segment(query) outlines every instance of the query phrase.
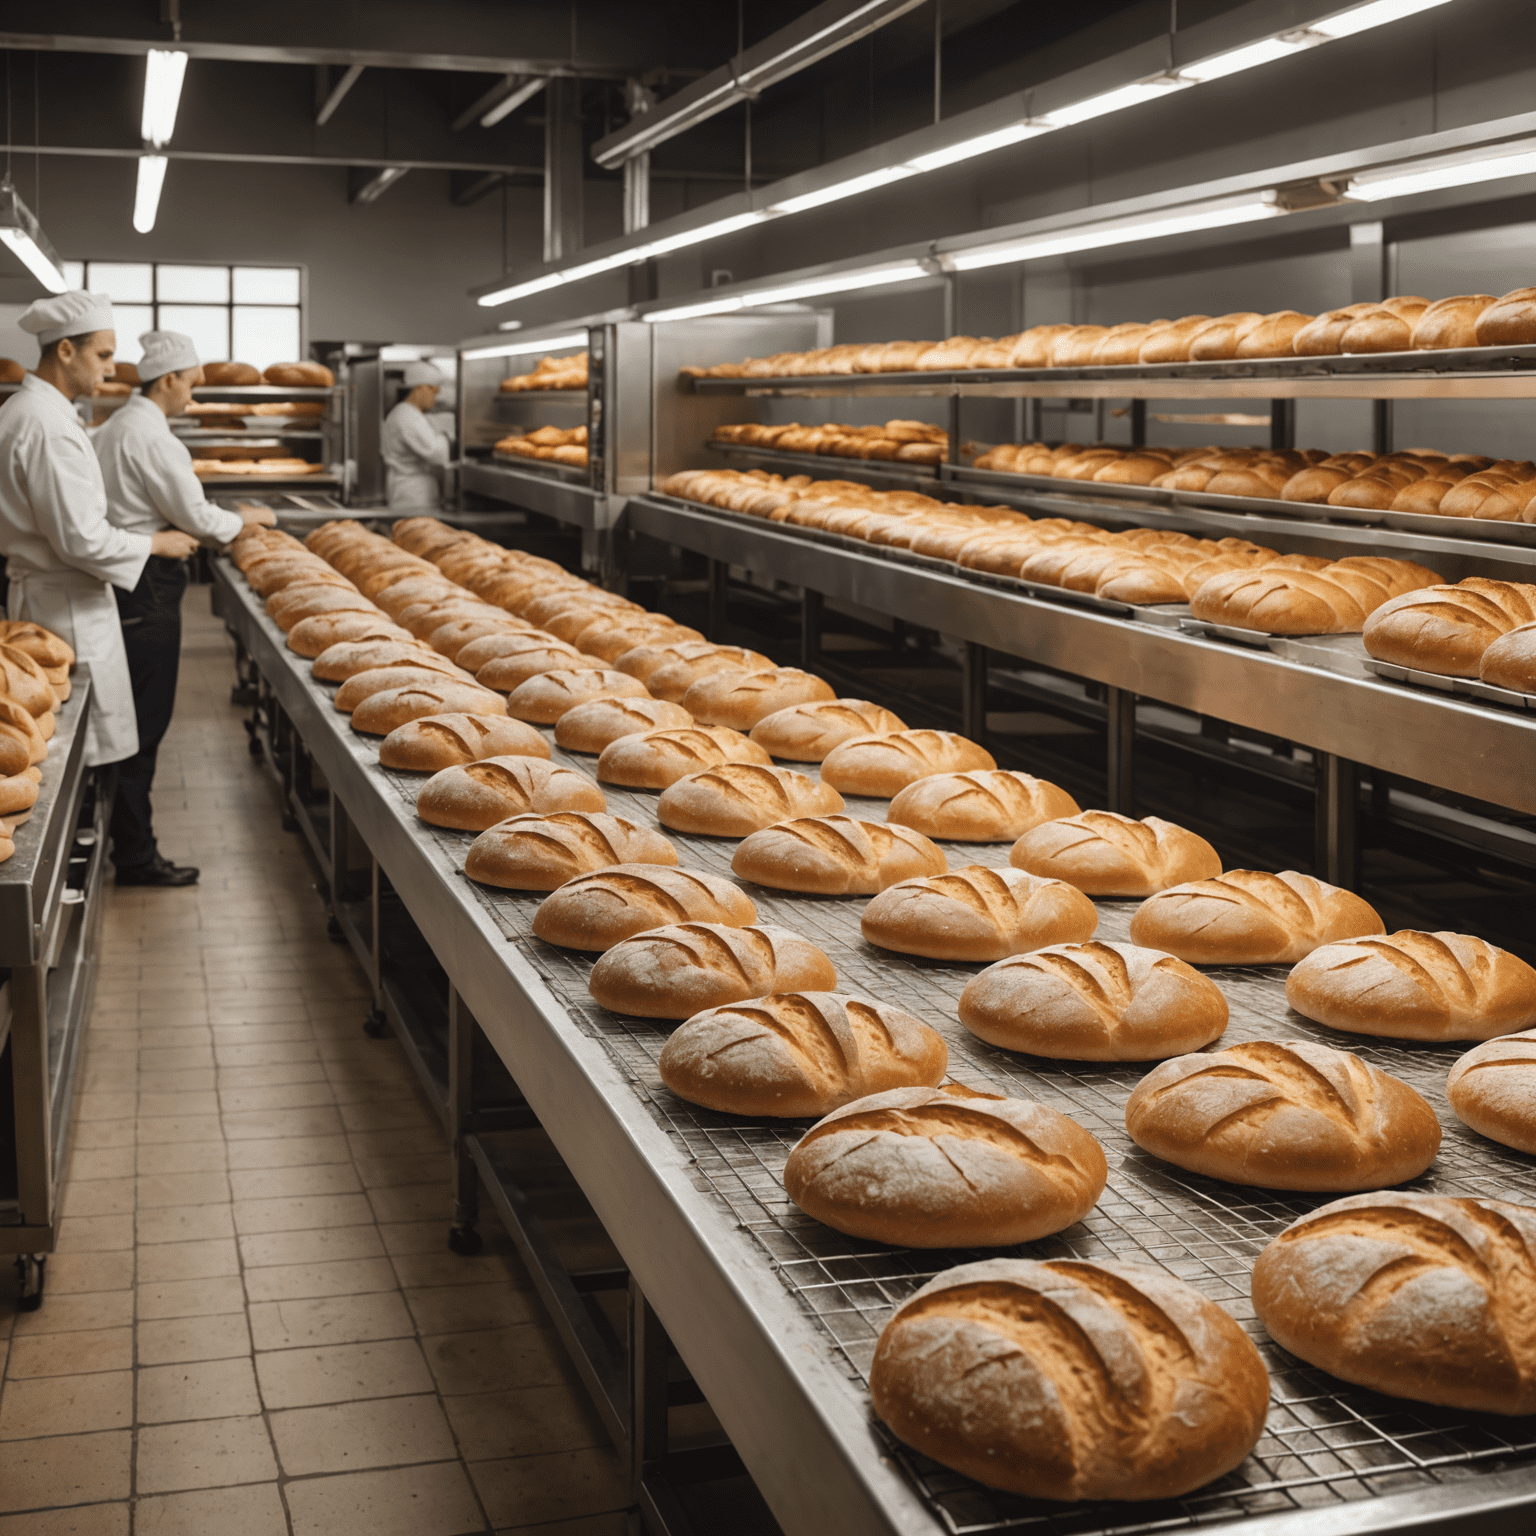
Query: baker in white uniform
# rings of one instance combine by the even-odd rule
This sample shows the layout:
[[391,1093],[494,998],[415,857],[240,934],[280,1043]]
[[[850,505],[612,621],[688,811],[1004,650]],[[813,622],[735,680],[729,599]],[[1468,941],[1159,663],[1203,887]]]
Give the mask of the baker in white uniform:
[[[226,546],[250,523],[272,524],[276,517],[267,507],[233,511],[209,503],[193,470],[189,449],[170,429],[169,419],[184,414],[203,372],[191,337],[168,330],[141,334],[140,389],[93,435],[113,527],[149,538],[173,528],[202,541]],[[174,707],[181,641],[181,605],[188,579],[186,562],[151,554],[134,589],[115,593],[131,680],[138,734],[138,751],[119,764],[111,823],[112,855],[118,885],[174,887],[195,884],[199,870],[173,864],[160,853],[153,832],[150,795],[159,747],[169,726]]]
[[444,378],[438,369],[429,362],[419,361],[408,364],[403,375],[408,394],[388,413],[382,428],[381,451],[386,470],[387,503],[390,511],[417,512],[435,510],[440,503],[442,470],[452,456],[449,441],[427,421],[425,412],[431,411]]
[[197,541],[176,529],[150,535],[113,528],[107,517],[107,502],[97,457],[73,403],[111,377],[116,340],[110,303],[100,296],[75,290],[36,302],[19,319],[20,328],[38,336],[41,360],[0,412],[0,554],[7,558],[9,618],[35,622],[63,637],[90,668],[92,686],[83,759],[90,766],[110,765],[135,754],[138,744],[132,689],[113,588],[134,589],[151,554],[175,560],[187,558]]

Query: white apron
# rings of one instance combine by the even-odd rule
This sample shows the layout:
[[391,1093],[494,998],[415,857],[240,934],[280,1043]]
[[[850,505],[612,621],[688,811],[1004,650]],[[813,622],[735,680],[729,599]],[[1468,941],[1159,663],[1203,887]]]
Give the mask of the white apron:
[[430,472],[408,474],[390,470],[386,474],[387,503],[390,511],[420,513],[438,511],[441,499],[441,484],[437,474]]
[[114,763],[135,755],[139,744],[133,691],[117,605],[110,585],[78,571],[17,574],[13,566],[7,600],[9,618],[37,623],[73,645],[78,660],[90,666],[92,687],[88,713],[84,760],[88,767]]

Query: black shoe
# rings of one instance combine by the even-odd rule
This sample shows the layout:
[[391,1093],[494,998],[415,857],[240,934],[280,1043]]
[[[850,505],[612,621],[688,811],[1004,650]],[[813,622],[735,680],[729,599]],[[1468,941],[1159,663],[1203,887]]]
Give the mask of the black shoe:
[[157,854],[154,860],[147,864],[116,868],[115,883],[119,886],[184,887],[196,884],[201,873],[198,868],[187,866],[176,866],[162,856]]

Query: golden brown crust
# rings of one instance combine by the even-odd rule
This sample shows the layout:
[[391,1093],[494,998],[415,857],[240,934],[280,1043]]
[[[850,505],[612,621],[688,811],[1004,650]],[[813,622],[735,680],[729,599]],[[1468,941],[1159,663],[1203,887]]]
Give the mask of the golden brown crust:
[[843,793],[888,798],[923,778],[934,774],[996,769],[995,759],[983,748],[957,733],[933,730],[906,730],[898,732],[850,737],[829,752],[822,764],[822,778]]
[[473,880],[506,889],[552,891],[577,876],[619,864],[676,865],[677,851],[667,838],[624,817],[589,811],[563,811],[548,814],[522,813],[498,822],[479,834],[465,856],[464,873]]
[[505,702],[500,695],[474,685],[445,678],[426,684],[415,684],[389,689],[366,698],[350,713],[351,728],[363,734],[386,736],[399,727],[423,716],[450,713],[480,714],[497,716],[506,714]]
[[680,701],[700,723],[730,727],[746,733],[770,715],[791,705],[835,698],[835,690],[822,679],[795,667],[778,667],[744,673],[733,671],[717,672],[692,683]]
[[593,700],[629,697],[649,697],[644,684],[637,679],[611,669],[582,667],[544,671],[527,678],[508,695],[506,706],[509,715],[535,724],[553,724],[570,709]]
[[1536,1153],[1536,1030],[1504,1035],[1473,1048],[1455,1061],[1447,1077],[1447,1096],[1454,1112],[1462,1122],[1481,1135],[1525,1153]]
[[616,866],[572,879],[555,891],[539,906],[533,921],[533,933],[548,942],[575,949],[602,952],[638,933],[668,924],[692,922],[720,923],[739,928],[756,922],[756,906],[738,886],[720,877],[692,870],[637,864]]
[[776,822],[797,816],[829,814],[843,811],[843,798],[831,787],[794,770],[760,763],[739,762],[722,764],[679,778],[663,791],[657,805],[657,816],[663,825],[684,833],[742,838]]
[[368,698],[376,694],[400,688],[419,686],[431,688],[445,682],[451,682],[475,688],[472,678],[460,673],[442,658],[424,652],[424,661],[374,667],[355,673],[341,684],[333,698],[333,706],[340,712],[351,713]]
[[600,781],[635,788],[664,790],[684,776],[729,762],[768,763],[767,753],[746,737],[728,727],[688,726],[666,727],[626,734],[612,741],[599,755],[596,773]]
[[417,796],[417,815],[432,825],[479,833],[510,816],[531,812],[546,814],[567,810],[604,811],[607,802],[601,790],[582,774],[572,769],[532,757],[493,757],[439,771],[423,785]]
[[523,722],[504,717],[457,712],[420,717],[388,733],[379,747],[380,766],[401,771],[432,773],[492,757],[521,756],[547,759],[551,755],[548,743],[537,730]]
[[1479,678],[1483,683],[1525,693],[1536,693],[1536,624],[1526,624],[1493,641],[1483,653],[1479,664]]
[[1536,621],[1536,585],[1472,577],[1454,585],[1440,584],[1394,597],[1375,610],[1365,621],[1362,638],[1367,652],[1376,659],[1443,675],[1477,677],[1482,656],[1493,641],[1522,625]]
[[598,754],[620,737],[650,730],[686,728],[692,724],[692,718],[681,705],[660,699],[635,697],[598,699],[576,706],[562,715],[555,728],[555,743],[569,751]]
[[905,825],[936,839],[984,842],[1014,841],[1042,822],[1078,814],[1079,805],[1054,784],[1014,770],[986,769],[924,776],[894,795],[886,819]]
[[408,638],[404,640],[378,640],[342,641],[328,647],[313,659],[312,674],[317,680],[341,683],[359,673],[377,668],[418,665],[442,670],[445,675],[468,677],[461,669],[454,668],[450,671],[441,658],[415,640]]
[[750,834],[738,847],[732,861],[733,873],[766,887],[818,895],[873,895],[903,879],[944,872],[948,859],[930,840],[907,828],[871,822],[844,815],[825,815],[784,821]]
[[392,623],[380,613],[361,611],[343,611],[312,616],[298,622],[287,633],[287,646],[297,654],[309,658],[315,658],[334,645],[346,641],[382,641],[413,642],[415,638],[405,629]]
[[1023,835],[1010,853],[1010,864],[1040,876],[1063,879],[1094,896],[1144,897],[1182,882],[1213,877],[1221,872],[1220,858],[1210,844],[1193,832],[1153,816],[1140,821],[1113,812],[1092,810],[1043,823]]
[[798,703],[773,712],[754,726],[750,736],[774,757],[794,761],[822,762],[832,749],[850,737],[904,731],[908,728],[898,716],[880,706],[862,700],[839,698]]

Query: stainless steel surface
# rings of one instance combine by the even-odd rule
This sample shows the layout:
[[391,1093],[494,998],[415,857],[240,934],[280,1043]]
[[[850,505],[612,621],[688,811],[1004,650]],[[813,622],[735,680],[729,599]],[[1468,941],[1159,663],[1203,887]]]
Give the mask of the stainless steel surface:
[[467,460],[460,469],[463,490],[498,499],[510,505],[527,509],[586,530],[600,532],[611,526],[615,499],[594,491],[588,485],[571,483],[533,468],[522,468],[502,461]]

